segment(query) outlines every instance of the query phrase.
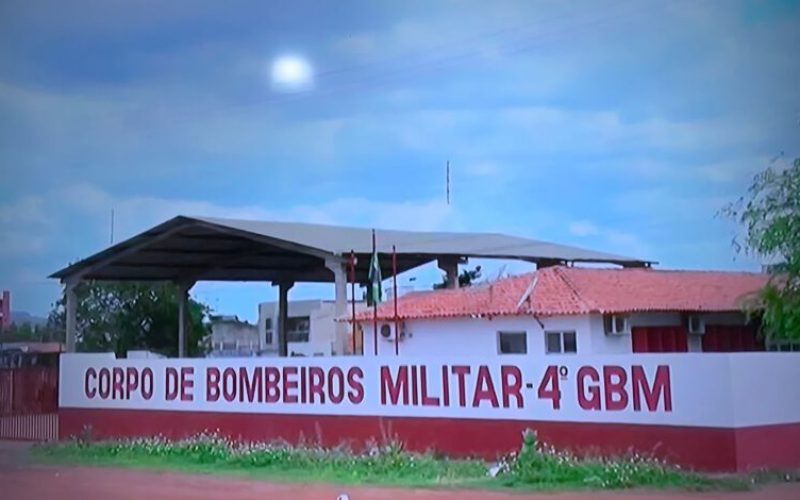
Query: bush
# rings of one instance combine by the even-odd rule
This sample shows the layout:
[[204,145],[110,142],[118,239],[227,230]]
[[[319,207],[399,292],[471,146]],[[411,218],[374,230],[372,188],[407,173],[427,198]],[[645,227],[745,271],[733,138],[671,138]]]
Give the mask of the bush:
[[499,465],[498,476],[505,485],[523,484],[528,485],[572,485],[606,489],[614,489],[638,487],[701,485],[704,481],[700,476],[683,472],[677,467],[668,466],[664,461],[638,454],[611,459],[603,458],[580,459],[569,453],[559,452],[552,448],[540,444],[534,431],[526,430],[523,434],[523,443],[519,452],[510,454],[502,459]]

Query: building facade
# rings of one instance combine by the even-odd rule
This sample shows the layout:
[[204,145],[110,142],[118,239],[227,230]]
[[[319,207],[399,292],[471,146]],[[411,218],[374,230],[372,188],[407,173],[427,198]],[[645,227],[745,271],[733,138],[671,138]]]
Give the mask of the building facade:
[[755,273],[660,271],[649,269],[602,269],[551,267],[528,274],[458,290],[445,290],[407,294],[398,300],[398,318],[395,323],[393,303],[384,303],[379,309],[377,330],[370,314],[360,314],[357,321],[364,333],[364,355],[395,355],[395,332],[399,332],[398,353],[409,356],[454,355],[476,356],[512,354],[552,355],[573,354],[601,355],[610,354],[692,352],[730,352],[768,350],[793,350],[797,347],[765,343],[758,335],[758,326],[742,310],[748,297],[756,293],[766,282],[768,276]]
[[[352,345],[349,334],[346,339],[337,339],[335,301],[314,299],[290,301],[288,305],[287,334],[289,356],[320,356],[341,355],[349,352],[348,348]],[[258,335],[263,344],[264,351],[277,354],[278,348],[277,328],[279,311],[278,302],[266,302],[259,305]],[[355,304],[358,312],[363,311],[365,307],[364,303],[359,301]]]
[[260,356],[274,354],[265,351],[265,347],[260,340],[257,326],[242,320],[235,316],[222,315],[211,317],[211,329],[209,357],[237,357]]

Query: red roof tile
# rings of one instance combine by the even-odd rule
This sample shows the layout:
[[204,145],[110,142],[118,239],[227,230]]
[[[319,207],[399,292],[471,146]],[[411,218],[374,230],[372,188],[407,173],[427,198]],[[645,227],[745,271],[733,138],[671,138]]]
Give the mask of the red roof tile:
[[[398,314],[401,319],[458,317],[480,315],[484,316],[533,315],[544,316],[571,315],[593,313],[623,313],[648,311],[721,312],[741,310],[742,298],[762,288],[769,279],[765,274],[703,271],[669,271],[646,269],[616,269],[570,268],[557,266],[507,278],[490,284],[480,284],[461,289],[410,293],[398,299]],[[378,308],[379,319],[393,318],[393,302],[388,300]],[[372,318],[372,310],[357,315],[358,321]]]

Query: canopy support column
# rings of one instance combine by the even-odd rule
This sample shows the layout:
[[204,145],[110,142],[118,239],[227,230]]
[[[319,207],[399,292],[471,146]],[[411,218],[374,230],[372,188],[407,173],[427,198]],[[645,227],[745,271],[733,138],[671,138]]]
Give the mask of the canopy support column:
[[333,344],[334,354],[343,355],[346,350],[346,343],[348,327],[347,323],[343,321],[336,321],[336,319],[344,319],[347,313],[347,276],[346,263],[337,259],[326,259],[325,265],[334,274],[335,294],[335,338]]
[[294,282],[288,281],[284,281],[278,283],[279,290],[278,334],[278,339],[279,355],[282,357],[288,357],[288,341],[287,337],[288,315],[288,298],[289,290],[293,287]]
[[73,353],[76,351],[77,320],[77,296],[75,291],[78,281],[69,281],[65,283],[65,298],[66,330],[65,334],[66,352]]
[[187,306],[189,299],[189,291],[194,286],[193,282],[182,282],[177,284],[178,325],[178,358],[185,358],[187,353],[186,330],[187,316]]

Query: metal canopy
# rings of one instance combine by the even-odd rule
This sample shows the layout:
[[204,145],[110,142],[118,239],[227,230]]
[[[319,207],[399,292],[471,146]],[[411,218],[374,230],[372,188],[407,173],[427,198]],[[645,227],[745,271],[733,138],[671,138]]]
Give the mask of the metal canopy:
[[[286,282],[334,282],[334,274],[326,265],[326,260],[347,260],[352,249],[357,255],[356,280],[362,283],[367,281],[369,260],[372,250],[371,229],[310,224],[178,216],[151,229],[54,273],[51,277],[67,281],[82,280],[145,281],[257,281]],[[539,264],[586,262],[615,264],[627,267],[648,267],[651,262],[540,241],[493,233],[414,232],[409,231],[377,230],[377,244],[384,276],[391,276],[391,249],[396,245],[399,273],[443,257],[479,257],[523,260]]]

